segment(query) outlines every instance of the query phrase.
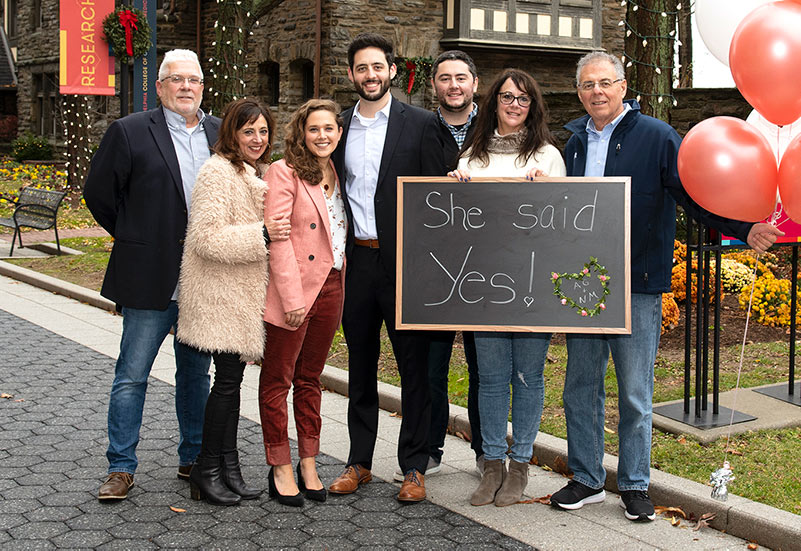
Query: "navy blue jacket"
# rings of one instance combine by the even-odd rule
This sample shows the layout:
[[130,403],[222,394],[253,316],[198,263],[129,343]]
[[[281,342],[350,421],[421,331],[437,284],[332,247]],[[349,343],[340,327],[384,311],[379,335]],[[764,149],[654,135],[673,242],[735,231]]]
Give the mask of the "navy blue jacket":
[[[745,241],[752,224],[732,220],[715,215],[705,210],[692,200],[681,185],[677,165],[677,158],[681,138],[671,126],[660,120],[641,114],[639,104],[633,100],[626,100],[633,107],[618,124],[611,136],[605,168],[604,176],[631,176],[631,257],[632,293],[656,294],[670,291],[676,208],[677,201],[692,218],[717,230]],[[586,130],[589,114],[564,125],[573,134],[565,148],[567,176],[584,176],[588,139]]]

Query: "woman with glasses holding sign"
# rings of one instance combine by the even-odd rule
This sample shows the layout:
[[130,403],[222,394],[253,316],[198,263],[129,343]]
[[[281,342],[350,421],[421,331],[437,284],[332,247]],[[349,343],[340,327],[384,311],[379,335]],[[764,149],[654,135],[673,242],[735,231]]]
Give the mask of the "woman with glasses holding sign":
[[[543,409],[544,393],[543,369],[550,340],[550,333],[476,332],[475,336],[480,384],[479,391],[479,408],[485,465],[480,485],[471,497],[471,504],[477,506],[493,503],[497,506],[513,505],[520,500],[527,484],[528,468]],[[530,180],[544,176],[566,176],[565,164],[547,126],[547,112],[537,83],[527,72],[508,68],[493,83],[480,104],[474,133],[464,142],[457,169],[447,174],[467,183],[473,176],[488,177],[524,177]],[[506,440],[511,386],[513,435],[508,472],[505,465],[508,446]]]

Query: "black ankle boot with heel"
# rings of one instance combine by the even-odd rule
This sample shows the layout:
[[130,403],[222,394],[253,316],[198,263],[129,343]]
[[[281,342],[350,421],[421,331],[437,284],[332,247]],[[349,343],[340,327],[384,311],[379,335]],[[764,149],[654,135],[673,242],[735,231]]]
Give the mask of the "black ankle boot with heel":
[[315,490],[307,488],[303,479],[301,466],[298,462],[296,472],[297,470],[298,485],[300,490],[305,496],[308,499],[320,502],[325,502],[327,497],[327,491],[325,487]]
[[304,503],[304,496],[299,492],[294,495],[284,495],[279,493],[275,483],[274,472],[274,468],[271,467],[268,478],[269,486],[269,494],[270,498],[274,498],[281,504],[296,507],[301,507]]
[[190,473],[191,498],[195,500],[204,499],[213,505],[236,505],[241,501],[241,497],[230,490],[223,481],[221,476],[222,470],[220,456],[206,458],[199,455]]
[[259,489],[253,488],[247,486],[242,477],[238,451],[222,453],[221,465],[222,469],[222,480],[229,489],[245,500],[257,499],[263,491]]

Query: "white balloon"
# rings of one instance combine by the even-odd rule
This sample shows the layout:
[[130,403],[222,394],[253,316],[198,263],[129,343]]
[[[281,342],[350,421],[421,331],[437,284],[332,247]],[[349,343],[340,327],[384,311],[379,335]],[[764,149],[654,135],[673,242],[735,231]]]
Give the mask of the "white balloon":
[[716,58],[729,67],[729,50],[733,35],[740,22],[754,9],[773,0],[695,0],[695,15],[697,27],[703,41],[709,50]]
[[801,133],[801,118],[790,124],[782,126],[779,126],[767,120],[757,110],[752,110],[746,120],[746,122],[755,127],[768,141],[776,157],[777,163],[779,163],[786,149],[792,140]]
[[[779,126],[765,119],[755,108],[747,117],[746,122],[757,129],[768,141],[777,161],[778,166],[786,149],[792,140],[801,133],[801,118],[790,124],[782,126]],[[781,197],[777,188],[777,202],[781,204]]]

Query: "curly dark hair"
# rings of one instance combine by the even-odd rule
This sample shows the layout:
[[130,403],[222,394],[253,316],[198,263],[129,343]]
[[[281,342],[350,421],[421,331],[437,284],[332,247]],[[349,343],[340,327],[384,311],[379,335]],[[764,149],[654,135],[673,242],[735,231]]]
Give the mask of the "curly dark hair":
[[548,115],[539,86],[534,78],[526,72],[516,69],[506,69],[497,77],[481,100],[476,120],[473,124],[477,127],[465,141],[460,153],[460,158],[469,153],[469,158],[478,160],[486,166],[489,162],[488,147],[497,125],[498,95],[503,84],[509,79],[521,90],[531,97],[532,102],[529,108],[529,112],[524,124],[527,133],[521,145],[517,159],[525,163],[543,146],[547,144],[555,144],[548,126]]
[[242,155],[237,137],[237,131],[246,125],[255,122],[260,115],[264,117],[268,127],[268,146],[256,162],[267,164],[270,158],[274,134],[274,121],[269,109],[256,99],[248,98],[242,98],[228,104],[225,108],[216,143],[212,148],[214,152],[230,161],[240,173],[244,171],[244,163],[252,163]]
[[344,128],[343,120],[340,115],[340,107],[335,101],[324,99],[311,99],[296,110],[291,119],[287,124],[285,129],[286,135],[284,140],[286,164],[293,169],[297,177],[312,184],[318,184],[322,181],[323,173],[318,159],[307,147],[305,141],[305,129],[306,123],[311,113],[321,110],[329,111],[334,115],[338,128]]

